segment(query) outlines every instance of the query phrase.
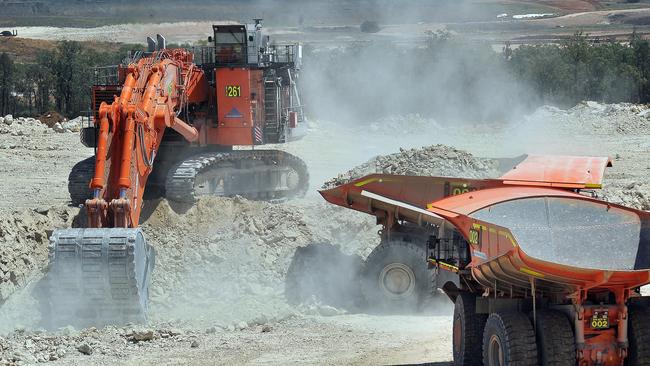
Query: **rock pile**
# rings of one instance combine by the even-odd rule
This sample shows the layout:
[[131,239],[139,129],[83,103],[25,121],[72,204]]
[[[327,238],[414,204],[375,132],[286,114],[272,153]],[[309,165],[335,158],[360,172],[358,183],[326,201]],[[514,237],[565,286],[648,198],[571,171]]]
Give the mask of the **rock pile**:
[[[181,342],[190,347],[201,346],[197,339],[205,328],[205,334],[229,331],[270,332],[272,324],[300,313],[328,315],[344,313],[326,304],[307,304],[294,307],[286,302],[284,291],[285,277],[296,249],[317,242],[337,242],[341,250],[354,253],[368,253],[377,243],[376,227],[371,217],[325,204],[308,201],[296,201],[286,204],[274,204],[250,201],[240,198],[205,198],[185,212],[164,200],[145,203],[153,206],[143,227],[149,243],[156,247],[157,256],[151,291],[150,328],[109,327],[99,330],[91,328],[80,332],[68,328],[56,334],[16,330],[0,340],[0,363],[33,363],[54,360],[70,355],[103,354],[119,358],[131,347],[164,347],[168,344]],[[18,262],[27,257],[31,264],[22,270],[26,273],[37,272],[45,263],[47,255],[47,232],[39,233],[39,229],[66,226],[75,212],[48,212],[27,212],[0,222],[0,236],[4,235],[11,244],[0,241],[0,250],[9,248]],[[29,329],[38,329],[37,324],[23,324]],[[12,331],[0,326],[0,334]],[[10,292],[21,286],[21,280]],[[332,219],[323,222],[324,215]]]
[[89,124],[88,118],[84,117],[77,117],[77,118],[59,123],[58,122],[53,125],[52,129],[59,133],[73,132],[75,133],[80,131],[82,127]]
[[144,226],[149,241],[156,246],[157,258],[151,291],[151,311],[153,320],[162,321],[174,319],[184,323],[212,324],[218,327],[240,329],[281,319],[296,313],[284,298],[284,280],[296,248],[316,242],[339,241],[347,232],[346,250],[368,252],[367,247],[376,245],[376,227],[366,215],[345,216],[344,230],[333,221],[330,226],[321,225],[323,214],[333,209],[322,204],[296,202],[279,205],[236,198],[207,198],[201,200],[184,214],[176,214],[165,200],[161,201]]
[[31,135],[39,133],[41,134],[49,132],[49,129],[38,120],[31,118],[20,117],[14,118],[11,114],[4,117],[0,117],[0,134],[9,134],[13,136],[22,136]]
[[49,235],[53,228],[70,226],[78,209],[74,208],[62,207],[64,208],[28,210],[17,212],[11,215],[0,217],[0,305],[12,294],[36,276],[47,262]]
[[443,176],[473,178],[485,178],[499,176],[497,160],[476,157],[467,152],[444,145],[434,145],[417,149],[405,150],[401,148],[399,153],[376,157],[361,165],[324,183],[323,189],[332,188],[369,174],[377,173],[403,175],[428,176]]
[[83,126],[88,124],[88,119],[85,117],[78,117],[70,121],[56,122],[52,123],[50,127],[46,124],[35,118],[23,117],[14,118],[11,114],[4,117],[0,117],[0,134],[10,134],[14,136],[27,136],[39,133],[49,133],[52,131],[59,133],[78,133]]
[[592,101],[584,101],[572,108],[565,110],[550,106],[542,106],[526,119],[534,121],[542,121],[547,125],[550,121],[558,127],[576,131],[583,134],[596,134],[610,135],[650,134],[650,106],[629,103],[607,104],[602,104]]
[[[99,354],[111,357],[123,357],[131,351],[150,348],[154,349],[165,348],[175,344],[186,344],[188,348],[205,332],[198,329],[194,330],[182,330],[165,327],[148,328],[110,327],[101,329],[91,328],[80,331],[70,328],[64,328],[55,333],[45,333],[41,331],[18,330],[5,338],[0,337],[0,365],[44,363],[78,355],[82,357],[94,354]],[[214,332],[224,331],[220,329]]]
[[642,210],[650,210],[650,186],[644,182],[634,182],[630,183],[616,182],[608,182],[606,181],[602,190],[603,191],[596,192],[599,198],[610,202]]

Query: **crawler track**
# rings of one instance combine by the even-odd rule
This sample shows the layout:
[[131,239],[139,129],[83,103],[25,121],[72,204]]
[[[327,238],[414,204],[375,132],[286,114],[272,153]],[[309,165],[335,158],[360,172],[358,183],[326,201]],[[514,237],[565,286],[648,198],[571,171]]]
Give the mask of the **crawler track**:
[[306,164],[300,159],[288,153],[278,150],[238,150],[240,151],[203,153],[191,157],[178,164],[169,171],[165,187],[167,198],[179,202],[193,202],[198,198],[205,195],[228,196],[240,195],[250,199],[271,200],[279,200],[304,196],[308,188],[309,176]]

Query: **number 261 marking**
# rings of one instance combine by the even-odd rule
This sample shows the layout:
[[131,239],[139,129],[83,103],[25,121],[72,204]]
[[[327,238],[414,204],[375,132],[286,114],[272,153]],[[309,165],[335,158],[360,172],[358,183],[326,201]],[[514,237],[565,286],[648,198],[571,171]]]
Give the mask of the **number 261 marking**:
[[239,86],[232,86],[228,85],[230,86],[226,86],[226,95],[229,97],[241,97],[241,87]]

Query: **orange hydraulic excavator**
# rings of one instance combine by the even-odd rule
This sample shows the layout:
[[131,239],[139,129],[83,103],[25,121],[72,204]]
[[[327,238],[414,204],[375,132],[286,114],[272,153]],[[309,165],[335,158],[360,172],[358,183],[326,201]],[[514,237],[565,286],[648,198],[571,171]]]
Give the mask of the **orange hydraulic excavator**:
[[157,189],[172,200],[190,202],[203,195],[240,195],[257,199],[282,199],[304,194],[308,185],[307,167],[300,159],[279,150],[249,149],[233,149],[234,146],[252,146],[285,141],[301,117],[295,80],[299,66],[299,45],[271,46],[261,32],[261,24],[258,19],[254,25],[226,24],[214,26],[213,46],[200,49],[201,61],[195,62],[196,50],[166,48],[164,38],[149,39],[149,52],[139,52],[131,56],[127,65],[115,68],[116,79],[111,83],[100,83],[93,88],[95,124],[82,130],[82,143],[95,148],[95,155],[77,164],[70,175],[69,186],[72,202],[84,204],[87,215],[87,227],[55,230],[51,237],[50,266],[46,281],[50,326],[74,325],[93,325],[145,320],[148,298],[148,287],[154,263],[154,251],[146,242],[138,226],[145,188]]

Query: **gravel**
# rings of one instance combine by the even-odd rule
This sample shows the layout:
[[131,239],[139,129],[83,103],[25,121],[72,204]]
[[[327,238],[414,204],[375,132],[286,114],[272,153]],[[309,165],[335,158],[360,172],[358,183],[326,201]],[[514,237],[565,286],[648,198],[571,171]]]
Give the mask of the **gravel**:
[[[0,304],[6,301],[14,292],[23,287],[29,282],[40,275],[40,271],[47,263],[49,235],[54,227],[69,227],[77,214],[79,209],[64,207],[59,208],[27,210],[14,212],[13,214],[0,216]],[[3,327],[0,321],[0,332]]]
[[426,176],[441,176],[471,178],[486,178],[499,176],[497,160],[476,157],[465,151],[448,146],[439,144],[416,149],[400,149],[400,153],[374,157],[365,163],[350,170],[324,183],[322,189],[332,188],[369,174],[377,173],[401,175]]
[[[47,259],[48,232],[56,227],[70,227],[79,208],[67,207],[66,176],[73,164],[93,153],[79,145],[76,133],[58,133],[33,119],[3,117],[0,122],[0,173],[4,174],[0,194],[0,365],[56,361],[65,365],[174,362],[168,356],[187,357],[208,362],[213,357],[227,363],[400,363],[410,359],[404,351],[415,347],[430,352],[426,360],[449,361],[450,333],[431,332],[431,329],[450,329],[449,318],[370,317],[328,301],[324,297],[289,303],[286,298],[285,280],[298,249],[324,244],[340,255],[360,259],[366,257],[379,241],[373,217],[330,205],[313,197],[281,204],[253,202],[241,198],[203,198],[194,207],[178,207],[164,200],[146,201],[144,227],[148,241],[156,247],[158,256],[150,296],[151,322],[145,326],[130,325],[76,330],[67,326],[57,332],[43,332],[38,329],[38,305],[29,294]],[[516,134],[514,126],[480,127],[473,141],[517,141],[530,148],[538,146],[521,137],[525,134],[538,136],[548,129],[566,137],[554,137],[562,148],[557,153],[584,153],[573,142],[583,136],[593,141],[599,155],[612,154],[615,166],[606,173],[605,189],[598,193],[610,201],[650,210],[647,106],[584,103],[567,111],[545,106],[523,120]],[[325,183],[328,188],[370,173],[459,176],[471,178],[498,177],[497,161],[477,156],[492,156],[498,144],[475,144],[466,151],[439,144],[420,148],[391,149],[397,153],[380,155]],[[290,151],[304,157],[310,163],[330,159],[329,150],[315,149],[311,139],[324,140],[316,129]],[[385,134],[383,125],[398,131],[403,123],[418,131],[420,126],[437,123],[418,116],[387,118],[371,126],[370,133]],[[352,164],[325,165],[316,173],[324,178],[366,160],[370,154]],[[325,358],[317,350],[324,349],[340,350]],[[325,266],[339,266],[342,260],[331,260]],[[340,157],[350,153],[338,148],[335,152]],[[510,139],[496,140],[502,134]],[[457,140],[466,147],[468,140]],[[38,169],[25,169],[26,166],[38,166]]]

